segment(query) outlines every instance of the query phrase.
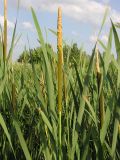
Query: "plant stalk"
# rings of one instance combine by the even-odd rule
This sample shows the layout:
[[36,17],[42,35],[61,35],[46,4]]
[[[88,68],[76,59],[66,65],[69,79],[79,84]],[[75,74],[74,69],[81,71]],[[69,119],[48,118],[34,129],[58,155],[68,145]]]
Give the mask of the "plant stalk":
[[4,36],[3,49],[3,58],[4,62],[5,62],[7,54],[7,0],[4,0]]
[[102,88],[100,92],[101,79],[102,75],[100,71],[99,60],[99,52],[97,48],[96,49],[96,65],[97,79],[98,92],[99,98],[99,117],[100,123],[99,127],[100,125],[99,129],[101,129],[103,125],[104,121],[104,99],[103,90]]
[[61,142],[61,122],[62,106],[62,94],[63,78],[63,74],[62,70],[63,68],[63,56],[62,41],[62,12],[61,8],[58,8],[58,17],[57,32],[57,40],[58,56],[58,107],[59,123],[59,160],[61,160],[62,155]]

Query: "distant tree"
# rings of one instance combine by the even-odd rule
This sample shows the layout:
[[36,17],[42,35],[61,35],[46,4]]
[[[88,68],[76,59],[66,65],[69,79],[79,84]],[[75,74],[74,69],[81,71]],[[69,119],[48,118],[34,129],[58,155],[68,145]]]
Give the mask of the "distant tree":
[[[32,63],[32,61],[35,63],[39,63],[41,60],[42,48],[41,47],[37,47],[37,48],[30,50],[30,59],[29,63]],[[31,60],[31,58],[32,58],[32,59]]]
[[80,49],[78,49],[77,43],[74,43],[71,49],[71,56],[70,54],[71,64],[75,63],[73,62],[76,61],[76,63],[79,61],[80,57],[80,52],[81,54]]
[[[72,67],[74,64],[75,61],[77,65],[78,64],[80,64],[77,62],[80,62],[80,57],[86,57],[87,59],[89,58],[85,51],[82,51],[84,50],[78,48],[77,43],[74,43],[72,46],[66,45],[63,46],[63,50],[64,62],[65,64],[68,60],[69,65],[70,63]],[[20,56],[18,60],[18,62],[23,62],[32,63],[32,61],[35,63],[40,63],[42,61],[43,55],[42,57],[43,53],[42,49],[41,47],[37,47],[37,48],[32,49],[29,51],[25,49],[21,55]],[[51,45],[50,44],[46,44],[46,48],[49,58],[51,57],[51,53],[56,53],[53,50]]]
[[75,61],[78,65],[78,63],[80,59],[80,55],[82,54],[86,55],[86,52],[81,49],[78,48],[77,43],[74,43],[72,46],[72,47],[68,45],[64,45],[63,48],[64,62],[66,63],[68,59],[70,64],[71,62],[71,66],[72,64],[73,66]]
[[[32,63],[32,61],[35,63],[39,63],[40,62],[42,58],[42,54],[43,52],[41,47],[37,47],[37,48],[32,49],[29,51],[25,49],[22,53],[18,59],[18,62],[23,62]],[[52,48],[50,44],[46,44],[46,48],[48,52],[48,49],[52,49]]]
[[69,45],[65,45],[63,46],[63,50],[64,62],[66,63],[69,57],[71,51],[71,47]]
[[22,54],[20,56],[17,61],[20,62],[29,62],[30,58],[29,52],[26,50],[24,50]]

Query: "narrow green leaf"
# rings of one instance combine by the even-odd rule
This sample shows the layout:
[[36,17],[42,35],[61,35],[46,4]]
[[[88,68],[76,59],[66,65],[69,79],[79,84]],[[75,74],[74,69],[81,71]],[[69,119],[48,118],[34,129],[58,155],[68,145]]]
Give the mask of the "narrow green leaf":
[[88,107],[90,112],[91,112],[92,118],[97,128],[97,121],[95,112],[93,108],[90,103],[86,97],[84,97],[84,99]]
[[105,140],[105,137],[107,133],[107,130],[109,126],[111,114],[109,106],[108,106],[106,111],[105,118],[103,125],[103,126],[100,132],[100,136],[101,144],[103,144]]
[[115,45],[117,54],[117,59],[119,66],[120,64],[120,43],[118,35],[115,27],[112,21],[113,20],[111,20],[113,32],[115,41]]
[[47,117],[41,109],[39,109],[39,113],[40,113],[42,118],[44,122],[47,126],[49,129],[52,135],[53,133],[53,129],[50,123],[48,118]]
[[119,105],[120,101],[120,97],[119,95],[118,104],[116,108],[115,118],[114,127],[113,135],[112,144],[112,155],[111,153],[113,159],[115,156],[116,148],[118,135],[118,131],[120,116],[120,109]]
[[17,121],[14,119],[14,124],[19,140],[19,141],[23,151],[26,158],[26,160],[32,160],[32,159],[29,152],[27,145],[24,138],[19,125]]
[[0,123],[4,131],[7,138],[12,149],[15,156],[14,150],[12,145],[11,138],[6,125],[2,115],[0,112]]
[[52,77],[51,66],[49,62],[48,56],[46,48],[43,37],[42,32],[40,27],[35,13],[33,9],[31,8],[33,18],[36,29],[38,34],[39,40],[40,41],[43,53],[44,61],[46,69],[46,76],[45,80],[46,78],[47,87],[48,95],[48,99],[51,111],[54,113],[55,113],[55,100],[54,87]]

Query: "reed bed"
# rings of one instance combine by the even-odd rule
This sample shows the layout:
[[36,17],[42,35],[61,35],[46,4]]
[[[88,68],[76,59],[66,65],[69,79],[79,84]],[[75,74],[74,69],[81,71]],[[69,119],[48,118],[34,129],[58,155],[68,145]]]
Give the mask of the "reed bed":
[[[21,159],[34,160],[82,160],[91,159],[120,160],[120,87],[120,69],[119,49],[120,43],[116,26],[111,20],[111,26],[108,41],[106,47],[101,40],[100,42],[99,36],[92,53],[89,59],[81,50],[78,64],[74,59],[71,65],[68,53],[65,64],[64,62],[63,64],[64,58],[62,46],[63,46],[62,29],[62,11],[60,7],[58,10],[58,28],[57,33],[52,30],[58,41],[58,54],[48,48],[45,44],[44,38],[34,10],[32,7],[31,12],[42,51],[40,63],[35,64],[30,50],[31,65],[26,62],[18,63],[11,63],[11,59],[15,42],[16,32],[16,23],[14,30],[10,50],[7,49],[7,1],[4,0],[4,33],[1,32],[0,37],[5,37],[0,42],[0,122],[0,159],[9,160],[23,160]],[[112,43],[114,37],[116,52],[118,55],[116,60],[112,53]],[[104,54],[101,54],[99,50],[95,51],[100,44],[104,50]],[[106,15],[105,14],[101,29],[104,25],[105,19]]]

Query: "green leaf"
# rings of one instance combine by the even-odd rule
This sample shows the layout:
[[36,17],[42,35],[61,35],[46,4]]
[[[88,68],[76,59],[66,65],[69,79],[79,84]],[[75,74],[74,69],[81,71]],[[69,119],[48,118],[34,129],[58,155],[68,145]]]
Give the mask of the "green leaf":
[[14,124],[19,140],[19,141],[23,151],[26,158],[26,160],[32,160],[32,159],[29,152],[27,145],[24,138],[19,125],[17,121],[14,119]]
[[98,34],[98,38],[99,36],[100,35],[102,30],[107,18],[109,10],[109,8],[108,6],[105,10],[104,16],[102,21],[100,30]]
[[35,13],[33,9],[31,8],[33,18],[36,29],[38,34],[39,40],[40,41],[43,53],[44,60],[46,71],[46,76],[45,80],[46,78],[47,87],[48,95],[48,99],[51,111],[54,113],[55,116],[55,106],[56,108],[55,104],[55,100],[54,87],[52,77],[51,66],[49,62],[48,56],[46,48],[43,37],[42,32],[40,27]]
[[78,113],[76,127],[75,136],[74,143],[72,147],[72,150],[74,154],[77,143],[78,137],[78,133],[80,129],[81,124],[83,119],[83,116],[85,108],[85,101],[83,97],[87,96],[88,89],[90,78],[91,80],[91,76],[93,69],[94,65],[94,61],[95,53],[96,45],[95,45],[92,55],[90,61],[86,75],[83,86],[83,91],[82,95],[80,99],[80,105]]
[[0,123],[4,131],[7,138],[12,149],[15,156],[14,150],[12,145],[11,138],[6,125],[2,115],[0,112]]
[[90,103],[86,97],[84,97],[84,99],[88,107],[90,112],[91,112],[92,118],[97,128],[97,121],[95,112],[93,108]]
[[9,52],[7,59],[7,63],[9,60],[10,59],[11,59],[14,47],[15,35],[16,33],[17,21],[16,19],[14,30],[13,33],[12,40]]
[[100,132],[100,136],[101,144],[103,144],[105,140],[105,135],[106,137],[108,126],[109,128],[111,114],[109,106],[108,106],[106,111],[105,118],[102,128]]
[[107,47],[105,51],[104,60],[103,58],[104,61],[105,73],[106,75],[111,61],[112,59],[111,53],[112,45],[112,29],[110,29],[109,37]]
[[47,126],[49,129],[52,135],[53,133],[53,129],[50,123],[48,118],[47,117],[41,109],[39,109],[39,113],[40,113],[42,118],[44,122]]
[[83,85],[81,79],[81,75],[79,75],[76,63],[74,63],[75,70],[76,72],[77,79],[79,86],[81,96],[82,95],[83,89]]
[[120,101],[120,97],[119,95],[118,103],[116,107],[115,119],[114,126],[113,136],[112,143],[112,149],[111,154],[113,159],[115,156],[116,148],[118,135],[118,131],[120,116],[120,105],[119,107]]
[[113,20],[111,20],[113,32],[114,36],[115,44],[117,55],[117,59],[119,66],[120,64],[120,43],[118,35],[115,27],[112,21]]

